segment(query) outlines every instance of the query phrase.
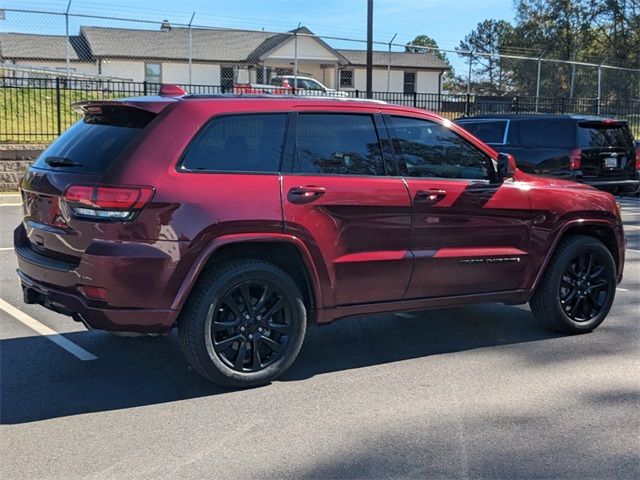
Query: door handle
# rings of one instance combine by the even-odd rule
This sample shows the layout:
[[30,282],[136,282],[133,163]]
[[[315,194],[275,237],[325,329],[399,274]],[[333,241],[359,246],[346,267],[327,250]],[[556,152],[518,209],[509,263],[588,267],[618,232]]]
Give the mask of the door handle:
[[289,202],[294,203],[305,203],[310,202],[318,198],[323,195],[326,191],[325,187],[317,186],[300,186],[298,187],[294,187],[289,190],[287,197]]
[[415,200],[423,203],[427,203],[434,204],[438,202],[444,198],[447,194],[446,190],[440,189],[429,189],[425,190],[418,190],[415,196]]

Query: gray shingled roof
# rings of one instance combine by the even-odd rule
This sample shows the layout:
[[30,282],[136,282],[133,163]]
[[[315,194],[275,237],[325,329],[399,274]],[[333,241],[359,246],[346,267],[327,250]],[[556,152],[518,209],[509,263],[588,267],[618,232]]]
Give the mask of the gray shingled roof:
[[[70,37],[71,52],[71,60],[90,60],[94,58],[129,58],[171,60],[188,60],[188,28],[172,28],[168,31],[96,27],[81,27],[81,35]],[[262,55],[271,51],[288,38],[290,33],[280,33],[226,29],[192,29],[192,57],[194,61],[210,61],[243,63],[247,61],[257,63]],[[6,33],[0,33],[0,57],[30,59],[66,59],[66,42],[63,36]],[[415,53],[391,52],[391,67],[415,68],[448,69],[447,65],[431,53]],[[360,66],[366,65],[366,50],[335,50],[342,63]],[[373,55],[373,64],[378,67],[387,65],[390,56],[387,52],[375,51]],[[305,26],[297,30],[304,34],[313,34]],[[331,47],[323,42],[327,49]]]
[[[99,58],[127,57],[157,59],[179,59],[184,60],[188,58],[188,29],[182,28],[172,28],[168,31],[93,27],[81,27],[81,34],[85,37],[94,57]],[[192,29],[192,47],[193,61],[217,61],[244,62],[254,50],[268,38],[277,34],[269,32],[243,31],[236,30]]]
[[[418,68],[428,68],[446,70],[450,68],[444,62],[429,52],[422,53],[391,52],[391,67]],[[366,50],[349,50],[339,49],[338,52],[350,61],[352,65],[362,66],[366,65]],[[373,66],[386,66],[389,62],[389,53],[381,51],[373,51]]]
[[[11,33],[0,33],[0,58],[13,58],[39,60],[62,59],[66,59],[67,44],[64,36]],[[81,36],[71,36],[69,40],[70,46],[70,60],[74,61],[91,59],[90,52],[84,40]]]

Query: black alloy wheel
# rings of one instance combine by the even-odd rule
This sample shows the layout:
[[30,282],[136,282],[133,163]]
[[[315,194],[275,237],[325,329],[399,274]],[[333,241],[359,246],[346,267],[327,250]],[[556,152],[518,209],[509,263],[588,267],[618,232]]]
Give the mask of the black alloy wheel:
[[563,273],[559,291],[561,303],[564,311],[568,317],[577,322],[585,322],[595,317],[602,309],[607,299],[609,282],[606,273],[606,267],[593,252],[586,251],[579,254],[568,264]]
[[277,378],[289,368],[297,356],[304,341],[307,323],[307,307],[299,287],[289,274],[279,267],[266,261],[246,259],[233,259],[210,266],[202,274],[180,314],[178,321],[179,334],[182,350],[190,366],[203,377],[224,387],[243,388],[265,385]]
[[275,285],[265,281],[247,281],[233,287],[224,294],[216,305],[211,305],[207,314],[207,322],[210,326],[211,341],[213,349],[220,360],[229,367],[239,372],[258,372],[277,360],[285,350],[289,341],[292,327],[291,322],[291,312],[281,291]]

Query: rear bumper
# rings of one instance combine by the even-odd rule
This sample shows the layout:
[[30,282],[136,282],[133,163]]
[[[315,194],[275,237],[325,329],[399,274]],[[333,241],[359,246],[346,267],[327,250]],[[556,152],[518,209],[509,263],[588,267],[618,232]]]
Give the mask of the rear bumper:
[[170,330],[178,315],[178,311],[167,309],[134,309],[100,308],[89,306],[82,296],[59,290],[54,287],[35,281],[18,269],[18,275],[22,285],[24,301],[29,304],[38,304],[55,312],[73,317],[77,321],[82,322],[87,328],[114,331],[126,331],[146,333],[164,333]]
[[627,187],[632,189],[640,187],[640,180],[627,179],[623,179],[615,180],[617,179],[607,180],[599,180],[596,179],[592,180],[578,180],[583,183],[597,187]]
[[[49,309],[72,317],[76,320],[81,321],[89,328],[117,331],[150,332],[165,332],[171,329],[179,312],[171,308],[181,282],[177,269],[182,251],[180,242],[172,242],[172,245],[128,242],[112,242],[95,240],[76,263],[71,263],[44,255],[32,248],[22,225],[14,231],[14,243],[18,264],[18,273],[23,289],[25,302],[39,304]],[[100,300],[84,296],[82,287],[99,287],[107,291],[106,299]]]

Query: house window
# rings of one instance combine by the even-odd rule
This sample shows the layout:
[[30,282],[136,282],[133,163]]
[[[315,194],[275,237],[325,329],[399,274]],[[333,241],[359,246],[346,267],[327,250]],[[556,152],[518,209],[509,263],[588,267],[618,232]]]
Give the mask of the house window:
[[145,63],[145,81],[149,83],[161,83],[161,65],[156,63]]
[[354,88],[353,75],[354,74],[353,70],[340,70],[340,87],[343,88]]
[[405,71],[404,74],[403,92],[406,94],[412,94],[416,92],[416,72],[409,72]]
[[234,67],[221,67],[221,82],[222,92],[225,93],[232,91],[235,79],[234,71]]

